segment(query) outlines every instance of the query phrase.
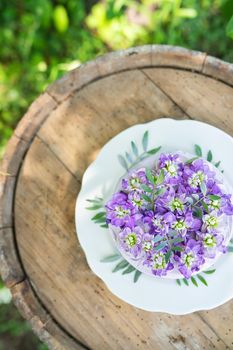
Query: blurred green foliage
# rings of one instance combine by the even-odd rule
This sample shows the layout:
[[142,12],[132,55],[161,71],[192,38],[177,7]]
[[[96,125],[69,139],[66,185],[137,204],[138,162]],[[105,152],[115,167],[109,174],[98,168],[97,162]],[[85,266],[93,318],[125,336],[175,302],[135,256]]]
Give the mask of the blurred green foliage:
[[[178,45],[193,49],[200,50],[233,63],[233,0],[80,0],[0,0],[0,40],[1,44],[0,57],[0,153],[4,151],[4,146],[12,133],[18,121],[32,101],[45,89],[47,85],[62,75],[67,71],[76,67],[81,63],[91,59],[110,50],[124,49],[131,46],[147,44],[163,44]],[[0,349],[27,349],[25,339],[31,339],[28,343],[33,344],[29,349],[46,350],[45,346],[34,339],[28,328],[27,323],[22,320],[11,304],[6,304],[10,299],[9,292],[4,286],[0,284]],[[5,347],[1,341],[8,338],[13,339],[11,345]]]
[[11,294],[9,290],[5,287],[3,283],[0,278],[0,350],[48,350],[47,346],[41,343],[38,339],[32,332],[28,323],[24,320],[22,318],[16,309],[11,302]]
[[28,106],[47,85],[62,75],[68,70],[75,67],[81,63],[107,51],[125,48],[132,46],[152,43],[178,45],[207,52],[213,55],[228,61],[233,61],[232,39],[233,35],[233,0],[100,0],[0,0],[0,39],[1,45],[0,60],[0,146],[2,150],[17,122]]

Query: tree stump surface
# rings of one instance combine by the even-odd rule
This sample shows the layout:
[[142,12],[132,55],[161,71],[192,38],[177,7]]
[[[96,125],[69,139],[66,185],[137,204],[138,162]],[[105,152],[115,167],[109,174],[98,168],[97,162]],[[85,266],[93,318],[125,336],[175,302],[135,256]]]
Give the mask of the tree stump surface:
[[76,237],[74,219],[76,197],[80,189],[83,173],[105,143],[121,131],[135,124],[147,122],[157,118],[168,117],[200,120],[216,126],[233,136],[233,65],[203,54],[177,47],[150,45],[107,54],[70,72],[50,86],[31,106],[18,125],[8,144],[1,168],[0,233],[0,261],[2,278],[12,291],[14,302],[24,317],[29,321],[37,335],[53,350],[100,349],[151,349],[155,350],[192,349],[233,349],[233,300],[213,310],[198,312],[184,316],[173,316],[162,313],[151,313],[137,309],[120,300],[108,291],[104,283],[89,269],[83,252]]

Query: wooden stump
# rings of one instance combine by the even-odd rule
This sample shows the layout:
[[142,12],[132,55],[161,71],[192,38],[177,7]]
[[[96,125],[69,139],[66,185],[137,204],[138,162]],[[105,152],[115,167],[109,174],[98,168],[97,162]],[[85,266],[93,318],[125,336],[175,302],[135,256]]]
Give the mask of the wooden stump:
[[37,335],[53,349],[157,349],[233,349],[233,300],[212,311],[205,311],[183,316],[171,316],[166,314],[145,312],[126,304],[110,293],[102,281],[89,270],[75,233],[74,214],[75,200],[80,188],[83,173],[89,164],[94,160],[102,146],[111,138],[129,126],[162,117],[186,118],[204,121],[216,126],[233,135],[233,66],[202,53],[168,46],[146,46],[109,54],[72,71],[50,86],[31,106],[17,127],[8,145],[2,165],[1,179],[0,252],[1,274],[7,286],[11,289],[15,303],[23,315],[31,324]]

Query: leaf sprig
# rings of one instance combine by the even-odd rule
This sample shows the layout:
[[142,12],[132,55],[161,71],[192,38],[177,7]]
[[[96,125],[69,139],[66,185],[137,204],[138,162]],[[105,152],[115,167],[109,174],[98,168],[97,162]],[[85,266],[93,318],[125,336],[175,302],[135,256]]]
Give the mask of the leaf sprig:
[[[195,143],[194,149],[195,147],[195,153],[197,157],[193,158],[186,162],[186,164],[193,163],[191,162],[195,160],[196,159],[197,159],[203,155],[203,151],[200,145],[196,144]],[[213,162],[213,154],[211,150],[209,150],[206,157],[207,161],[212,162]],[[216,161],[218,162],[213,163],[216,168],[220,168],[219,167],[221,163],[221,161]],[[221,170],[222,174],[224,171],[225,170]]]
[[120,260],[115,266],[112,271],[114,273],[120,271],[122,271],[122,275],[125,275],[134,272],[134,276],[133,280],[135,284],[136,283],[141,275],[142,273],[134,267],[127,261],[124,259],[121,258],[123,257],[119,254],[115,254],[106,257],[101,260],[101,262],[106,263],[114,262]]
[[141,146],[143,150],[144,151],[140,154],[138,147],[134,141],[131,141],[131,152],[125,152],[125,154],[124,155],[120,154],[118,155],[118,159],[122,167],[127,171],[128,171],[133,167],[139,162],[143,160],[152,155],[156,154],[161,148],[161,146],[148,150],[149,137],[149,133],[148,130],[142,135]]
[[[196,287],[198,287],[200,282],[207,287],[208,285],[207,281],[206,280],[203,275],[204,274],[198,274],[194,276],[193,276],[189,279],[184,278],[180,279],[176,279],[176,283],[180,286],[185,285],[185,286],[189,286],[189,282],[190,282]],[[211,270],[203,271],[203,273],[208,275],[213,274],[216,270],[217,269],[213,269]]]
[[100,225],[100,227],[104,228],[108,228],[108,226],[106,223],[106,211],[104,207],[104,205],[103,198],[99,197],[94,198],[96,199],[87,199],[86,201],[90,203],[90,207],[86,207],[86,209],[91,210],[97,210],[102,209],[102,211],[100,211],[90,219],[95,223]]

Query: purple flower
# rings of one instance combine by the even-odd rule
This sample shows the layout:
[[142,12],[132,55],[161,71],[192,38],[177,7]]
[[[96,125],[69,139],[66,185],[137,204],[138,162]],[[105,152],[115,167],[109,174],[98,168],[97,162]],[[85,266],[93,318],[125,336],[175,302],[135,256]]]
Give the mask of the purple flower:
[[203,251],[202,244],[193,239],[191,239],[186,243],[184,251],[180,252],[180,257],[178,254],[174,256],[175,262],[176,260],[178,264],[178,268],[181,274],[186,278],[190,278],[191,276],[194,272],[199,270],[201,265],[205,262],[205,260],[203,256]]
[[227,249],[223,242],[224,242],[224,236],[216,231],[214,232],[199,232],[198,235],[203,245],[204,249],[204,256],[207,258],[211,258],[211,259],[215,258],[215,257],[218,251],[219,252],[226,253]]
[[174,222],[175,222],[176,218],[174,214],[170,212],[168,212],[163,215],[155,215],[151,217],[151,222],[153,229],[154,233],[164,235],[166,235]]
[[126,227],[124,230],[119,233],[119,239],[121,248],[125,251],[130,254],[135,258],[137,258],[140,254],[142,250],[142,240],[143,232],[141,228],[140,227],[136,227],[132,228]]
[[165,181],[163,182],[170,184],[177,184],[182,173],[181,171],[182,167],[182,163],[178,154],[161,154],[159,159],[158,164],[159,169],[163,169],[165,174]]
[[155,236],[148,233],[144,233],[146,234],[143,234],[142,239],[142,247],[143,251],[147,252],[145,253],[150,253],[152,251],[154,244],[153,239],[154,237]]
[[133,191],[128,194],[128,199],[131,204],[139,210],[144,208],[144,209],[148,206],[148,202],[145,201],[141,195],[142,194],[138,191]]
[[165,256],[166,250],[163,251],[155,252],[149,255],[145,261],[144,260],[144,265],[145,265],[151,268],[152,274],[156,276],[165,276],[167,273],[167,271],[173,270],[174,266],[171,262],[166,262],[166,260]]
[[121,191],[115,193],[106,205],[106,222],[118,228],[116,235],[120,249],[128,254],[130,259],[138,259],[138,267],[145,265],[149,268],[152,274],[158,276],[165,276],[170,270],[175,269],[181,273],[187,279],[201,269],[206,260],[215,258],[219,253],[224,253],[228,250],[224,244],[226,225],[228,221],[223,219],[227,215],[233,215],[233,205],[230,194],[225,193],[223,183],[217,178],[215,173],[207,162],[202,159],[198,159],[191,162],[184,162],[179,154],[162,154],[152,170],[153,176],[143,168],[130,172],[122,181]]
[[172,228],[177,231],[183,236],[186,235],[186,234],[188,230],[193,231],[199,230],[201,226],[201,222],[200,219],[195,218],[193,215],[192,211],[188,210],[184,215],[177,215],[175,220],[172,225]]
[[203,219],[202,231],[208,230],[206,231],[212,231],[212,230],[217,228],[219,225],[220,218],[217,216],[215,212],[214,212],[204,215],[202,221]]
[[146,176],[145,169],[140,169],[135,172],[131,173],[129,177],[122,180],[122,188],[123,190],[128,192],[133,191],[138,191],[142,192],[141,185],[144,184],[148,184],[148,181]]
[[157,206],[159,206],[171,211],[175,213],[177,213],[181,214],[185,211],[187,207],[186,200],[186,194],[185,192],[177,193],[177,191],[172,187],[170,187],[169,190],[164,193],[163,196],[160,197],[157,202]]
[[132,225],[139,219],[141,215],[137,213],[137,211],[133,205],[128,201],[128,197],[125,193],[121,192],[119,192],[114,194],[110,201],[106,204],[106,217],[107,223],[114,225],[112,226],[123,227],[127,224],[128,225]]

